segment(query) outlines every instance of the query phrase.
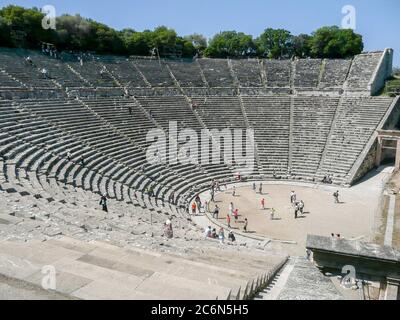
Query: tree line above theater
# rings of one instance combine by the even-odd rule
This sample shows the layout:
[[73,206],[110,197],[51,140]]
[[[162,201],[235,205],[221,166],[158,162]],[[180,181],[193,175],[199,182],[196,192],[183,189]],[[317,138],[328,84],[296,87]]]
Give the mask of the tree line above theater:
[[256,38],[241,32],[233,31],[224,31],[217,34],[208,41],[204,36],[197,34],[186,36],[179,36],[175,30],[162,26],[158,27],[153,30],[136,31],[132,29],[125,29],[118,31],[104,24],[80,16],[64,15],[57,17],[55,30],[42,28],[42,20],[44,16],[38,8],[28,9],[18,6],[10,5],[0,10],[0,46],[7,47],[20,47],[34,49],[40,48],[42,42],[54,44],[59,50],[86,51],[92,51],[103,54],[140,55],[181,56],[190,58],[196,55],[214,58],[233,58],[260,57],[278,59],[286,59],[294,57],[307,58],[346,58],[361,53],[363,49],[362,36],[355,33],[350,29],[341,29],[335,26],[329,27],[323,27],[310,34],[292,35],[288,30],[267,28],[261,35]]

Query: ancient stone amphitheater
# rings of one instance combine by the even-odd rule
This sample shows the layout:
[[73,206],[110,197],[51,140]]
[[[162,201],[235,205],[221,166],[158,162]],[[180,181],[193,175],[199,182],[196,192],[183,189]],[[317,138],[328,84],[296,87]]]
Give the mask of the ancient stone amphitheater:
[[[271,250],[263,240],[238,235],[236,244],[222,246],[216,241],[204,239],[203,231],[188,215],[188,204],[195,195],[207,189],[214,179],[226,184],[235,180],[236,164],[146,164],[147,132],[154,127],[168,131],[170,121],[176,121],[179,129],[194,129],[253,128],[255,133],[255,149],[254,170],[243,177],[248,181],[303,181],[318,184],[325,175],[331,176],[334,184],[351,186],[375,165],[376,129],[390,128],[399,105],[398,98],[376,96],[391,71],[392,49],[360,54],[349,60],[308,59],[304,60],[240,60],[198,59],[194,61],[178,61],[91,55],[81,64],[73,54],[63,54],[61,59],[54,59],[38,52],[1,49],[0,57],[0,298],[71,298],[188,299],[250,299],[267,286],[289,258],[278,250]],[[308,261],[298,258],[294,268],[313,276],[320,291],[309,290],[309,298],[339,299],[339,295]],[[54,266],[57,274],[56,290],[44,290],[41,285],[43,266]],[[172,219],[174,231],[173,239],[164,238],[162,227],[166,219]],[[109,213],[104,213],[99,205],[100,194],[108,196]],[[276,298],[289,298],[284,289]],[[33,64],[24,60],[29,55]]]

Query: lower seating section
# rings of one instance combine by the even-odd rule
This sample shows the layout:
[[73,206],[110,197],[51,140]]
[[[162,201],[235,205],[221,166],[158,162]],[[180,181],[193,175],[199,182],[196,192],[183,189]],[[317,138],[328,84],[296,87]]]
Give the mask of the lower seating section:
[[310,180],[313,181],[317,172],[328,136],[339,100],[339,98],[309,97],[294,97],[293,124],[293,129],[292,152],[291,157],[290,172],[292,179]]
[[[137,99],[145,110],[150,113],[153,118],[160,126],[166,134],[169,132],[169,125],[173,122],[177,123],[178,134],[185,129],[190,129],[195,131],[200,138],[202,126],[195,114],[190,108],[189,104],[183,96],[176,96],[174,97],[138,97]],[[199,157],[190,164],[169,164],[173,168],[184,178],[180,183],[176,183],[175,190],[184,186],[186,187],[191,184],[198,185],[204,184],[208,185],[212,179],[228,179],[233,176],[233,172],[223,163],[212,165],[199,165]],[[190,141],[189,145],[195,149],[200,151],[200,141]],[[185,141],[179,141],[178,145],[179,151],[183,146]],[[167,143],[174,142],[167,137]],[[198,156],[202,155],[199,151]]]
[[[339,98],[308,96],[270,95],[268,96],[218,97],[214,96],[204,97],[196,96],[191,98],[193,110],[184,96],[124,98],[120,97],[81,99],[29,99],[14,101],[3,101],[1,113],[5,123],[2,129],[3,143],[2,154],[21,155],[20,164],[31,156],[40,160],[36,167],[57,176],[60,181],[77,184],[85,189],[109,194],[111,198],[123,199],[121,192],[115,190],[115,183],[147,194],[150,188],[155,191],[148,200],[158,210],[163,208],[163,203],[173,192],[182,202],[197,189],[204,188],[214,179],[232,180],[241,166],[225,163],[222,158],[219,163],[201,162],[201,139],[186,141],[178,135],[185,129],[194,130],[200,139],[202,129],[242,129],[253,128],[255,133],[256,151],[253,170],[250,175],[257,178],[260,174],[268,178],[318,181],[323,175],[330,174],[336,183],[346,183],[351,170],[393,100],[382,97],[360,98],[342,97],[339,103]],[[155,141],[146,141],[147,134],[154,128],[162,129],[166,137],[166,148],[170,147],[169,143],[177,143],[178,161],[173,163],[171,157],[148,163],[148,147]],[[177,125],[177,136],[169,139],[169,127],[175,121]],[[96,175],[105,175],[111,182],[106,182],[93,185]],[[196,151],[195,158],[186,158],[189,145]],[[43,149],[55,153],[50,156],[43,153]],[[24,139],[26,144],[18,145],[18,139]],[[243,152],[246,146],[242,135]],[[208,143],[215,142],[215,136]],[[85,165],[79,165],[82,158]],[[10,148],[18,148],[12,153]]]
[[343,98],[342,104],[339,104],[338,115],[336,121],[333,125],[332,135],[328,141],[326,147],[326,155],[321,164],[320,173],[320,177],[327,174],[331,175],[335,183],[345,183],[350,171],[385,114],[394,99],[386,97],[353,97]]
[[[242,153],[247,155],[246,150],[247,143],[245,135],[245,131],[247,127],[245,120],[245,116],[242,111],[240,103],[240,98],[236,97],[220,97],[216,96],[212,97],[200,97],[192,97],[192,101],[195,106],[194,110],[200,117],[208,130],[217,129],[221,135],[224,130],[228,129],[232,138],[235,129],[242,129]],[[257,175],[258,167],[255,157],[251,164],[252,167],[238,169],[242,167],[239,165],[231,167],[231,171],[234,173],[240,172],[242,176],[252,175],[251,176]],[[224,152],[223,143],[224,141],[218,136],[212,135],[216,142],[221,144],[221,157]],[[238,160],[238,154],[233,151],[232,160],[236,157]],[[249,154],[248,157],[253,156]]]
[[261,75],[261,71],[260,64],[258,59],[250,59],[246,60],[232,60],[232,67],[238,79],[240,87],[262,87],[263,83]]
[[266,76],[266,83],[267,87],[290,87],[291,64],[291,60],[263,60],[264,69]]
[[255,140],[260,163],[259,172],[266,177],[271,178],[275,175],[276,178],[280,178],[287,177],[288,173],[289,149],[290,123],[290,96],[271,96],[242,97],[245,110],[250,125],[255,131]]
[[207,128],[212,129],[217,129],[221,130],[226,128],[231,129],[237,129],[246,128],[246,126],[238,97],[191,97],[196,106],[194,109],[200,116],[206,125]]
[[142,148],[146,148],[148,144],[146,141],[146,135],[154,126],[145,113],[139,108],[134,100],[127,98],[114,97],[116,98],[88,99],[83,100],[84,105],[88,106],[91,110],[115,128]]
[[195,130],[201,129],[201,125],[198,121],[194,114],[191,110],[187,101],[184,96],[173,96],[171,97],[137,97],[137,99],[140,103],[146,110],[154,115],[154,119],[161,125],[164,130],[168,130],[170,121],[176,121],[178,124],[178,130],[188,128]]

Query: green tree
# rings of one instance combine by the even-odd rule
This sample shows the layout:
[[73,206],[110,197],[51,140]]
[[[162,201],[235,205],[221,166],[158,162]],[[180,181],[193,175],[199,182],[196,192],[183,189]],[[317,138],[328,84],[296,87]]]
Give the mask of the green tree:
[[292,52],[296,57],[303,58],[310,57],[311,49],[310,43],[311,39],[311,36],[306,34],[301,34],[297,36],[293,36],[292,41]]
[[55,35],[52,29],[46,30],[42,28],[42,20],[45,15],[36,8],[30,9],[26,9],[22,7],[13,5],[3,7],[0,11],[0,15],[3,20],[3,29],[6,24],[10,32],[8,33],[10,38],[6,43],[10,43],[14,45],[21,45],[30,48],[35,48],[39,47],[41,41],[51,41]]
[[156,28],[155,28],[151,35],[150,40],[150,44],[152,48],[157,48],[160,55],[162,56],[166,55],[172,51],[176,48],[177,37],[177,33],[172,29],[170,29],[164,26],[160,26]]
[[10,32],[11,30],[9,26],[4,18],[0,16],[0,42],[2,46],[9,47],[13,46],[13,44],[11,41],[11,37]]
[[196,34],[194,34],[185,36],[184,39],[192,43],[192,44],[195,49],[199,54],[203,54],[204,51],[207,47],[207,40],[203,35],[194,33]]
[[95,50],[101,53],[114,53],[116,54],[123,53],[125,48],[123,39],[120,34],[115,30],[103,24],[93,21],[91,21],[91,27],[94,31],[97,42],[96,48]]
[[231,31],[224,31],[214,36],[211,40],[208,47],[205,49],[204,54],[208,57],[220,58],[233,57],[244,57],[254,55],[256,51],[256,47],[253,40],[251,35],[247,35],[241,32]]
[[127,52],[131,55],[149,55],[151,49],[152,43],[151,45],[152,32],[149,30],[145,30],[142,32],[134,32],[126,42]]
[[292,42],[293,38],[290,32],[286,30],[282,29],[276,29],[268,28],[257,38],[256,42],[258,49],[258,51],[261,56],[275,59],[280,58],[287,58],[291,56],[292,50]]
[[63,15],[57,18],[57,45],[60,49],[79,50],[97,50],[97,45],[96,32],[91,24],[90,20],[84,18],[79,15],[72,16],[70,15]]
[[363,48],[363,41],[361,35],[354,33],[354,31],[350,29],[340,29],[336,25],[331,27],[322,27],[314,32],[310,41],[311,49],[311,54],[313,57],[324,58],[345,58],[353,56],[362,52]]
[[196,55],[197,50],[191,41],[187,40],[186,38],[178,37],[177,40],[177,46],[179,46],[181,48],[182,52],[182,56],[187,58],[191,58]]

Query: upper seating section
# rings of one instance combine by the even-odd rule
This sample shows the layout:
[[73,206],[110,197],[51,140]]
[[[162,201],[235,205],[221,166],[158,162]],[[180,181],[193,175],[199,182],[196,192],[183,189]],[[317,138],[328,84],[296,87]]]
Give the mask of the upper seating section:
[[89,81],[90,84],[95,87],[118,87],[118,85],[106,68],[100,61],[92,60],[94,61],[86,61],[81,64],[80,62],[69,62],[68,65],[74,69],[74,71],[81,75],[84,78]]
[[47,76],[55,81],[65,88],[75,88],[92,87],[89,83],[85,81],[69,68],[67,64],[60,60],[52,58],[49,58],[43,55],[36,55],[32,57],[35,63],[42,69],[47,69]]
[[228,60],[216,59],[200,59],[196,61],[198,61],[200,65],[207,82],[210,87],[233,87],[234,83],[228,64]]
[[[0,50],[0,71],[10,76],[14,79],[21,82],[27,87],[42,88],[56,88],[56,84],[49,79],[44,77],[41,73],[40,68],[36,64],[33,58],[31,59],[32,63],[25,61],[24,57],[11,50]],[[6,77],[8,83],[9,81],[9,77]]]
[[148,87],[148,84],[144,81],[143,77],[137,69],[130,60],[117,60],[113,62],[104,63],[107,69],[123,86],[138,87]]
[[382,56],[382,52],[371,52],[358,55],[354,57],[347,79],[347,87],[351,89],[360,90],[368,90],[368,86],[372,78],[380,60]]
[[0,87],[7,88],[17,88],[22,87],[22,84],[10,76],[6,71],[2,70],[0,70]]
[[151,86],[156,87],[172,87],[175,85],[170,73],[166,66],[162,62],[158,60],[150,59],[137,59],[133,62],[140,71]]
[[291,61],[287,60],[264,60],[263,63],[266,76],[266,83],[267,87],[289,87],[290,85],[291,65]]
[[171,69],[174,76],[179,83],[180,86],[185,87],[206,87],[206,83],[204,81],[202,77],[200,68],[198,63],[194,62],[178,61],[170,61],[166,63]]
[[260,65],[258,60],[254,59],[249,60],[232,60],[232,67],[236,75],[238,80],[241,87],[262,87],[263,85]]
[[351,64],[351,60],[333,59],[325,59],[324,62],[324,70],[318,87],[322,89],[327,88],[341,88],[345,81]]
[[[60,54],[61,59],[56,59],[31,50],[22,50],[0,49],[0,87],[9,88],[40,88],[45,89],[70,88],[98,88],[105,89],[125,87],[132,88],[154,88],[150,90],[170,88],[172,94],[179,91],[178,87],[187,88],[188,92],[201,92],[198,88],[210,90],[210,94],[218,94],[216,90],[236,90],[237,87],[245,89],[252,94],[260,94],[260,88],[266,88],[273,92],[290,93],[290,90],[312,89],[314,91],[320,90],[325,92],[331,90],[337,92],[340,88],[348,91],[365,93],[371,91],[370,85],[383,53],[377,52],[366,53],[355,56],[353,60],[327,59],[267,60],[249,59],[238,60],[202,58],[191,61],[141,58],[130,59],[121,57],[108,57],[87,55],[82,64],[75,54]],[[25,60],[26,56],[31,56],[32,64]],[[46,69],[46,76],[41,72]],[[195,88],[195,91],[190,91],[189,88]]]
[[321,60],[317,59],[300,59],[295,62],[296,67],[296,71],[294,77],[294,86],[300,88],[304,87],[309,88],[316,88],[318,85],[319,77],[321,70]]

